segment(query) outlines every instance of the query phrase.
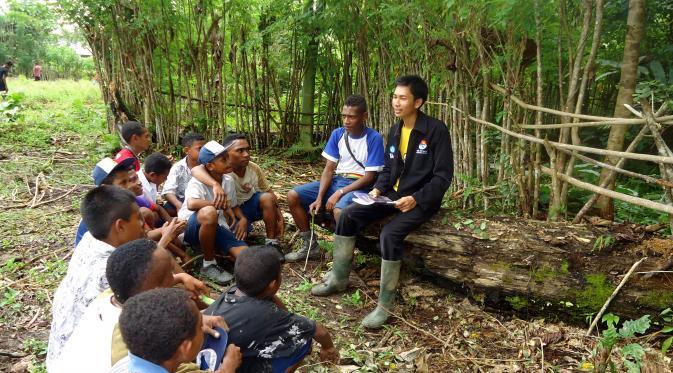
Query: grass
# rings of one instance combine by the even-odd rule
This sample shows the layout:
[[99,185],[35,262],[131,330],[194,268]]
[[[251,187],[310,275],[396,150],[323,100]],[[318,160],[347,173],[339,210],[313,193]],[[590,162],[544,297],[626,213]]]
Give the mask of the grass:
[[[36,178],[42,174],[39,190],[45,192],[44,201],[60,196],[76,186],[91,184],[90,172],[96,161],[111,152],[110,136],[106,136],[105,106],[102,101],[98,87],[90,81],[48,81],[36,82],[21,78],[9,80],[10,94],[15,103],[11,116],[0,114],[0,205],[5,207],[30,203],[34,195]],[[30,372],[45,372],[43,360],[46,352],[53,292],[66,271],[76,225],[79,218],[78,207],[79,195],[85,188],[59,201],[33,209],[28,208],[0,209],[0,279],[0,335],[17,337],[5,340],[0,338],[0,349],[27,352],[31,360]],[[0,361],[0,371],[7,367]]]

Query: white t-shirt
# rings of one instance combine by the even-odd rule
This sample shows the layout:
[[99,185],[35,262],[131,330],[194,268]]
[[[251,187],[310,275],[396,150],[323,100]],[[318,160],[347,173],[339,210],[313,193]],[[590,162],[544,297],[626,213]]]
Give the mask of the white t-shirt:
[[[384,149],[382,136],[376,131],[367,127],[361,137],[357,138],[347,137],[351,153],[345,143],[345,130],[342,126],[333,131],[322,153],[323,157],[337,163],[336,172],[337,175],[347,175],[349,174],[363,176],[366,171],[373,171],[378,172],[382,170],[384,165]],[[363,164],[364,170],[356,160]],[[352,152],[356,159],[351,156]]]
[[187,164],[185,157],[172,166],[162,189],[162,195],[165,195],[169,193],[175,194],[178,199],[184,199],[184,195],[186,187],[191,177],[191,170]]
[[147,200],[153,203],[156,203],[158,195],[157,185],[149,181],[146,177],[143,171],[139,171],[138,174],[139,179],[141,182],[143,190],[143,194]]
[[121,309],[112,303],[113,296],[111,291],[105,291],[87,307],[80,321],[68,341],[65,345],[59,358],[52,361],[49,367],[49,373],[96,372],[107,372],[111,369],[112,353],[112,339],[115,326],[117,324]]
[[[188,220],[195,211],[189,210],[187,206],[188,199],[200,199],[209,201],[213,201],[215,197],[212,188],[201,182],[195,178],[192,178],[187,185],[185,192],[185,200],[181,208],[178,213],[178,218]],[[232,208],[238,205],[236,194],[235,181],[228,175],[223,175],[222,182],[222,188],[227,195],[228,205]],[[218,224],[226,228],[229,228],[222,210],[218,210]]]
[[59,358],[63,347],[70,337],[85,311],[87,306],[103,291],[109,287],[105,274],[107,259],[116,248],[93,237],[88,231],[75,248],[65,277],[55,292],[52,308],[52,321],[49,339],[47,359],[47,367],[49,368],[52,361]]

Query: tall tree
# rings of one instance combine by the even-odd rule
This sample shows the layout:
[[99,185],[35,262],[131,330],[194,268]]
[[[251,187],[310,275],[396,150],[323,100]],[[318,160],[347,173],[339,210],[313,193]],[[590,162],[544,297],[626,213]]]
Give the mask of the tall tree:
[[307,148],[312,145],[312,139],[314,119],[315,95],[315,83],[318,64],[318,45],[319,29],[317,26],[317,19],[322,9],[323,5],[322,0],[308,0],[306,7],[306,13],[311,15],[308,16],[309,38],[305,51],[304,68],[301,97],[301,112],[299,144],[303,147]]
[[[637,81],[637,74],[640,52],[640,45],[644,31],[646,0],[630,0],[627,21],[627,29],[623,57],[621,65],[621,74],[618,93],[614,111],[614,117],[625,118],[632,115],[625,107],[624,104],[632,104]],[[629,125],[612,125],[607,142],[606,150],[622,151],[624,146],[624,138]],[[612,199],[601,196],[597,202],[597,206],[600,216],[611,221],[614,217],[614,204]],[[604,168],[601,173],[599,185],[608,177],[610,171]],[[607,157],[605,162],[614,165],[620,160],[615,157]],[[614,190],[615,184],[614,178],[607,188]]]

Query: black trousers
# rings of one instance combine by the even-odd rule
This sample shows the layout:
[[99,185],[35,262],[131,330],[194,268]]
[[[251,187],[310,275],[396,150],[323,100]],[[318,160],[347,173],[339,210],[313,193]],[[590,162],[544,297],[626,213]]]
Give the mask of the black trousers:
[[[403,242],[407,235],[430,218],[436,211],[428,212],[423,210],[418,206],[408,212],[404,213],[392,206],[386,205],[372,205],[366,206],[355,203],[352,203],[342,211],[336,227],[335,234],[343,236],[355,236],[370,224],[390,215],[395,215],[383,228],[380,234],[380,241],[381,255],[384,260],[395,261],[401,260],[404,246]],[[401,197],[395,192],[390,192],[385,195],[393,200],[395,200]]]

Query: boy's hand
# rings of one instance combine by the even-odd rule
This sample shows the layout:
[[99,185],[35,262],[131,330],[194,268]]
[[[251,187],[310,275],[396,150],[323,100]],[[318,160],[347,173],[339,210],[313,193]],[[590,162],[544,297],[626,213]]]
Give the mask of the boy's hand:
[[333,210],[335,206],[339,201],[343,194],[341,194],[341,190],[339,190],[331,195],[326,204],[326,210],[331,211]]
[[225,209],[227,205],[227,196],[222,187],[221,184],[216,184],[213,188],[213,192],[215,197],[213,201],[213,206],[217,209]]
[[162,239],[165,237],[169,242],[172,241],[186,229],[186,221],[177,219],[178,218],[173,218],[170,222],[166,222],[162,228]]
[[199,280],[186,273],[177,273],[173,275],[175,284],[183,284],[184,289],[192,293],[197,297],[202,294],[206,294],[207,292],[206,286]]
[[376,198],[380,196],[381,194],[381,193],[378,189],[374,188],[369,193],[369,194],[372,198]]
[[416,207],[416,201],[413,196],[405,196],[395,201],[395,207],[399,209],[401,212],[405,213],[409,211],[410,211]]
[[225,321],[223,317],[219,316],[203,315],[202,330],[203,332],[208,334],[216,338],[220,338],[220,333],[214,328],[220,327],[229,332],[229,328]]
[[321,347],[320,356],[320,360],[323,362],[330,362],[334,364],[338,364],[340,358],[338,350],[333,346],[329,348],[327,348]]
[[234,232],[233,232],[238,240],[245,240],[245,239],[247,235],[247,229],[248,223],[247,218],[243,217],[241,217],[236,223],[234,226]]
[[314,202],[309,205],[309,212],[312,216],[313,215],[317,214],[322,205],[322,200],[320,199],[316,199]]
[[227,348],[225,355],[219,368],[215,373],[235,373],[237,368],[240,367],[242,360],[242,355],[240,351],[240,348],[233,344],[230,344]]

